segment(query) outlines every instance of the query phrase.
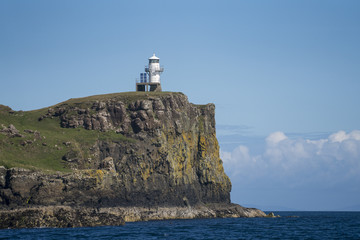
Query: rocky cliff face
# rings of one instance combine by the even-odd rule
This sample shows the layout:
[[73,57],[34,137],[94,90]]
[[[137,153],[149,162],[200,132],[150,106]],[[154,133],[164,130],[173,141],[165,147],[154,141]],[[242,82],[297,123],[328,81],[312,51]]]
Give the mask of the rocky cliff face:
[[46,113],[38,116],[38,124],[45,124],[49,121],[57,121],[60,128],[80,129],[96,132],[99,136],[95,139],[83,139],[83,143],[68,141],[63,142],[64,153],[62,157],[63,163],[73,171],[67,173],[61,172],[51,173],[21,168],[10,168],[0,167],[0,203],[2,208],[25,206],[50,206],[54,205],[90,207],[124,207],[128,206],[149,207],[187,207],[211,203],[230,204],[231,182],[224,172],[219,153],[219,146],[216,138],[215,125],[215,108],[214,104],[196,105],[189,103],[187,97],[181,93],[127,93],[70,100],[47,109]]

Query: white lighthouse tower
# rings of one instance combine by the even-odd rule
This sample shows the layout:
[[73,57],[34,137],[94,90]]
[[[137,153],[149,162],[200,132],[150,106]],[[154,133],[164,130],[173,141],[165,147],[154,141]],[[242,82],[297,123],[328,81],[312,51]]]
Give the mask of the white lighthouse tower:
[[149,82],[152,83],[159,83],[160,85],[160,75],[163,71],[163,68],[161,68],[159,62],[159,58],[155,56],[155,52],[152,57],[149,58],[149,63],[148,67],[145,68],[145,73],[146,71],[149,75]]
[[163,90],[161,88],[160,75],[164,70],[164,68],[160,66],[159,59],[159,58],[155,56],[155,52],[152,57],[149,58],[149,62],[148,66],[145,67],[145,72],[148,74],[149,78],[147,82],[146,77],[147,76],[143,73],[140,74],[141,80],[139,81],[141,82],[136,84],[136,91],[147,91],[149,85],[150,87],[150,91],[159,91]]

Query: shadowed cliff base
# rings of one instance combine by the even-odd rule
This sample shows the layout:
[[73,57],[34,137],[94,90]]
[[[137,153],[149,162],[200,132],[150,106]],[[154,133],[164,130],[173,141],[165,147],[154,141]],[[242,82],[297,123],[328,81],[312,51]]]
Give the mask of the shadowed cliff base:
[[266,216],[261,211],[242,208],[237,205],[230,204],[231,183],[223,168],[219,153],[219,146],[216,138],[215,123],[215,108],[214,104],[196,105],[189,103],[187,97],[181,93],[162,92],[158,93],[144,93],[134,92],[93,96],[84,98],[72,99],[48,108],[25,112],[20,111],[16,112],[5,106],[0,107],[0,167],[0,193],[0,208],[9,213],[8,209],[35,208],[50,206],[67,206],[74,210],[82,208],[105,208],[136,207],[141,217],[130,217],[131,211],[124,211],[123,219],[147,220],[146,215],[153,213],[154,219],[167,219],[166,214],[162,215],[157,209],[162,207],[169,208],[168,216],[190,216],[185,218],[233,216],[240,217]]

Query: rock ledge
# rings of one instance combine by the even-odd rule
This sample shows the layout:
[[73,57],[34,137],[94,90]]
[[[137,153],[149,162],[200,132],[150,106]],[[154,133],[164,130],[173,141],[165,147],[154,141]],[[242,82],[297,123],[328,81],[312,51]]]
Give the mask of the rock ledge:
[[150,208],[140,207],[127,207],[95,208],[83,208],[85,207],[74,208],[67,206],[54,206],[38,207],[22,208],[11,210],[0,210],[0,229],[11,228],[38,228],[49,227],[53,228],[76,227],[111,226],[116,226],[125,224],[125,222],[147,221],[154,220],[188,219],[207,218],[226,218],[249,217],[266,217],[265,213],[259,210],[251,208],[245,208],[235,204],[211,204],[192,207],[154,207]]

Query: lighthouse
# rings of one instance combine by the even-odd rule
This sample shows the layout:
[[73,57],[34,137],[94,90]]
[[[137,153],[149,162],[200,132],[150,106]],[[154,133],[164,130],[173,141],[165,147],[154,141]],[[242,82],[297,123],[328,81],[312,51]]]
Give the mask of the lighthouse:
[[[148,58],[149,62],[148,66],[145,67],[145,72],[147,73],[141,73],[140,76],[140,81],[137,81],[136,86],[136,91],[148,91],[148,87],[150,86],[150,91],[159,91],[163,90],[161,88],[160,75],[164,70],[164,68],[160,66],[159,59],[154,53],[152,57]],[[148,76],[148,81],[147,78],[147,74]]]

